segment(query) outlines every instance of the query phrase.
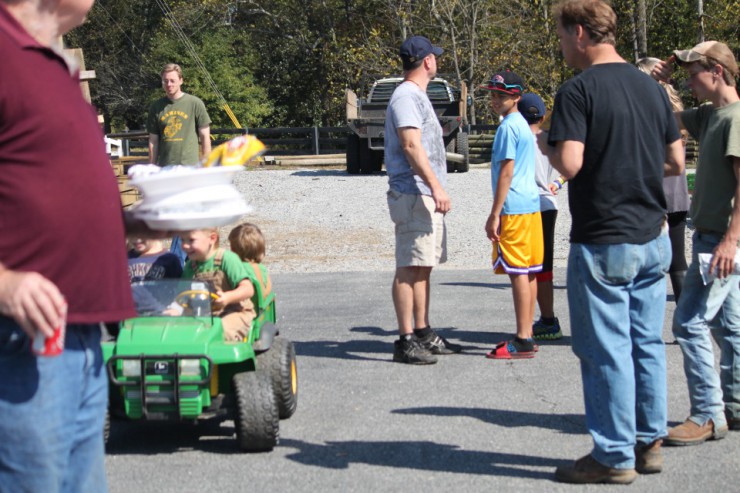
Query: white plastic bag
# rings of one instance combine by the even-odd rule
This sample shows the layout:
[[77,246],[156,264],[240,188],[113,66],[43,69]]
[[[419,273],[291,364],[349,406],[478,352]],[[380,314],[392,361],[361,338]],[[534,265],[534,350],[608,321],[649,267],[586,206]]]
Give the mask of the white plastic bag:
[[[700,272],[704,283],[706,285],[710,283],[717,278],[716,273],[716,269],[710,273],[710,267],[713,254],[711,253],[702,253],[698,255]],[[740,274],[740,249],[738,249],[734,258],[734,266],[732,274]]]

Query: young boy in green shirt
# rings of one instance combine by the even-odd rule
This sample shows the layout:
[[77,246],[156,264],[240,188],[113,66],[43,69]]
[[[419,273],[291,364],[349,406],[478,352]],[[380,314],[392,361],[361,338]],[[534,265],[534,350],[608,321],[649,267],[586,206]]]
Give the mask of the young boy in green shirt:
[[184,267],[182,279],[202,280],[213,286],[217,298],[212,301],[214,315],[221,316],[225,341],[240,341],[246,338],[254,316],[254,312],[250,299],[254,294],[254,288],[240,259],[236,254],[218,247],[219,234],[215,227],[184,232],[180,234],[183,250],[187,253],[189,260]]

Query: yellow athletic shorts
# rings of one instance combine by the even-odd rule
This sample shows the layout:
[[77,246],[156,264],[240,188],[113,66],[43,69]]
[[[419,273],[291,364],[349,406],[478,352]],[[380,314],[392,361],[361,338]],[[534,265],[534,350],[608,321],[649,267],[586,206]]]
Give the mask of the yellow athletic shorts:
[[544,245],[542,231],[542,225],[540,212],[528,214],[501,215],[500,228],[500,241],[492,246],[492,263],[495,274],[533,274],[542,271],[544,256]]

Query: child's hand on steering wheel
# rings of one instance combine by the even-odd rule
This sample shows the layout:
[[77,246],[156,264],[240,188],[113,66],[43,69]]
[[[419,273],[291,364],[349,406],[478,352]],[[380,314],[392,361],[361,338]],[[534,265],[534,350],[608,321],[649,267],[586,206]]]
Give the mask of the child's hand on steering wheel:
[[229,303],[225,298],[225,293],[220,290],[216,290],[215,297],[212,302],[212,307],[214,311],[218,311],[223,309]]

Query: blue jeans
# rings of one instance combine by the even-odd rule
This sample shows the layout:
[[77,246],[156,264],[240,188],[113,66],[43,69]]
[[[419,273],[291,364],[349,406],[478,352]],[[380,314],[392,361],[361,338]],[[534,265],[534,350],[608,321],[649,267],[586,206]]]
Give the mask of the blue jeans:
[[[716,427],[723,427],[726,423],[724,407],[733,418],[740,418],[740,275],[732,275],[722,280],[717,279],[705,286],[699,272],[698,253],[711,253],[721,240],[719,235],[695,233],[693,237],[692,262],[688,269],[682,293],[674,315],[673,332],[682,350],[691,406],[689,419],[702,426],[712,418]],[[721,350],[719,378],[715,370],[713,349],[710,337],[710,328]]]
[[573,352],[580,358],[587,426],[594,442],[593,457],[604,465],[615,468],[633,468],[635,443],[647,444],[667,435],[667,395],[665,349],[662,337],[666,292],[665,275],[671,262],[671,246],[666,233],[661,233],[657,238],[643,245],[629,244],[600,245],[572,243],[569,257],[567,278]]
[[55,357],[37,357],[32,354],[28,338],[10,318],[0,317],[0,490],[12,492],[40,492],[99,493],[107,491],[104,458],[103,427],[108,398],[106,373],[103,364],[100,343],[100,328],[96,325],[68,325],[64,353]]

